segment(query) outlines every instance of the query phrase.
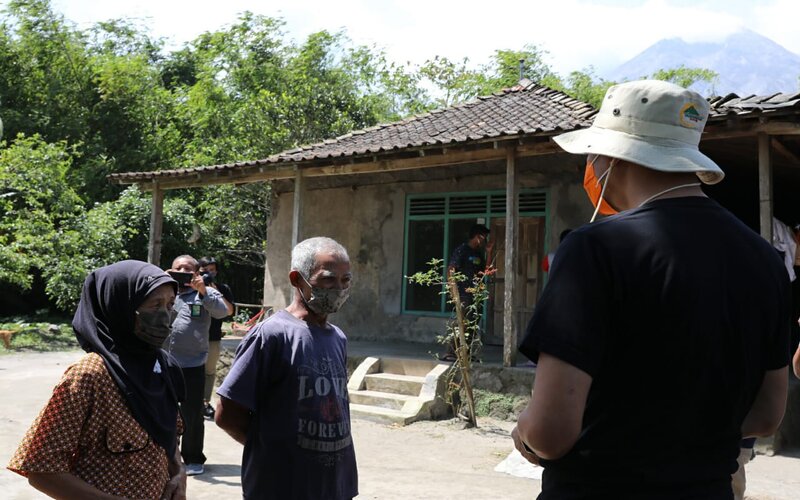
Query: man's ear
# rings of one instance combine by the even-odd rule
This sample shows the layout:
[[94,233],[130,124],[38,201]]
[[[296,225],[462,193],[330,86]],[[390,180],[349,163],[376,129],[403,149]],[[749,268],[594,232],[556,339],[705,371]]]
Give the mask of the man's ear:
[[289,278],[290,284],[294,287],[299,287],[300,285],[301,277],[299,271],[295,270],[291,270],[289,274]]

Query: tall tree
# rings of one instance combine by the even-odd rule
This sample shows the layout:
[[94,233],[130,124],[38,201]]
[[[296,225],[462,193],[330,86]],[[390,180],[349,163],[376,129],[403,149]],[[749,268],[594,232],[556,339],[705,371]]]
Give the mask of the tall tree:
[[20,134],[11,146],[0,148],[0,282],[26,289],[32,285],[31,268],[45,269],[56,260],[55,244],[64,223],[82,212],[82,201],[75,191],[70,188],[67,177],[72,161],[69,147],[63,142],[49,144],[40,136],[26,137]]
[[435,107],[443,108],[481,96],[490,94],[519,84],[521,77],[533,82],[540,83],[555,75],[545,60],[547,52],[529,43],[521,50],[496,50],[488,62],[475,68],[466,57],[458,61],[453,61],[445,57],[438,56],[428,60],[417,69],[420,79],[433,89],[432,93],[434,97],[431,104]]
[[83,48],[83,35],[71,27],[62,16],[52,11],[48,0],[11,0],[6,6],[0,26],[0,90],[7,137],[14,137],[19,133],[30,135],[39,134],[47,141],[67,140],[71,145],[87,140],[87,126],[93,101],[91,64]]

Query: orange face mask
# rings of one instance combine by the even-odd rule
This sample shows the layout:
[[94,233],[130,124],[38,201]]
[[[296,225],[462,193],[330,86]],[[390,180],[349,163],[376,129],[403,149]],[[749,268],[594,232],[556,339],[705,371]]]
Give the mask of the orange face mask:
[[[590,222],[594,221],[598,212],[604,215],[613,215],[619,212],[610,206],[603,198],[604,192],[610,176],[610,173],[616,161],[612,160],[608,168],[599,179],[595,176],[594,163],[599,156],[595,156],[587,161],[584,179],[584,188],[590,200],[595,208],[595,211]],[[603,177],[605,177],[605,181],[603,183]]]

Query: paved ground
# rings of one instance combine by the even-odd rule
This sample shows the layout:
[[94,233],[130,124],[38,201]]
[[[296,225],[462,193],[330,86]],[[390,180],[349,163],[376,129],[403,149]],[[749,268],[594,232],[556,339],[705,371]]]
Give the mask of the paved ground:
[[[481,419],[479,429],[463,430],[458,422],[422,422],[400,429],[361,420],[352,422],[359,468],[361,499],[532,499],[539,491],[539,481],[518,478],[494,472],[494,467],[510,452],[511,444],[508,435],[511,423]],[[53,386],[68,365],[78,359],[82,352],[0,355],[0,396],[4,403],[0,408],[0,464],[6,464],[29,424],[48,397]],[[189,479],[189,499],[216,500],[240,498],[239,468],[241,447],[222,433],[211,422],[206,423],[206,453],[209,457],[206,474]],[[762,500],[787,500],[800,498],[800,455],[771,457],[759,456],[748,468],[748,498]],[[44,498],[29,487],[24,479],[4,469],[0,473],[0,490],[3,498],[19,500]]]

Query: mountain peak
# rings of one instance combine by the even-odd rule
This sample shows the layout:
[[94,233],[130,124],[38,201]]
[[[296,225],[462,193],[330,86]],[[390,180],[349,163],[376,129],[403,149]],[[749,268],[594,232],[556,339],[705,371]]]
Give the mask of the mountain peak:
[[660,40],[617,68],[608,75],[609,79],[615,81],[633,80],[648,76],[661,69],[673,69],[681,66],[708,69],[718,72],[719,77],[713,85],[702,83],[696,84],[693,89],[706,95],[717,94],[723,95],[731,92],[739,94],[770,94],[778,92],[797,92],[800,75],[800,56],[791,52],[772,40],[750,29],[744,28],[717,42],[689,42],[677,37]]

